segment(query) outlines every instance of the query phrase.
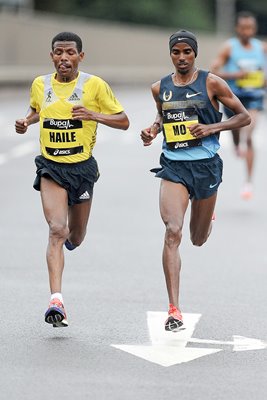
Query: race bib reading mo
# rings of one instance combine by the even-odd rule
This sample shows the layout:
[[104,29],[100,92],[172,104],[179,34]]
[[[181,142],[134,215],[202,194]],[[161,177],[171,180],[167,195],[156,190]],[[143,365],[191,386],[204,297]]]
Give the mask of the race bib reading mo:
[[166,142],[169,147],[178,149],[190,147],[197,146],[201,144],[201,140],[194,137],[190,132],[189,127],[194,124],[198,123],[198,117],[195,113],[195,110],[191,110],[175,111],[176,112],[168,111],[163,117],[163,125]]

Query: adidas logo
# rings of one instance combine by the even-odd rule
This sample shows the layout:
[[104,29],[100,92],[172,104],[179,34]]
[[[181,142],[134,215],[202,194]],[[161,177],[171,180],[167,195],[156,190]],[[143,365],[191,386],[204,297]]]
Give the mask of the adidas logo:
[[74,93],[69,97],[68,101],[79,101],[80,99],[76,93]]
[[85,191],[84,193],[79,196],[79,199],[83,200],[87,200],[90,199],[90,193],[89,195],[88,191]]

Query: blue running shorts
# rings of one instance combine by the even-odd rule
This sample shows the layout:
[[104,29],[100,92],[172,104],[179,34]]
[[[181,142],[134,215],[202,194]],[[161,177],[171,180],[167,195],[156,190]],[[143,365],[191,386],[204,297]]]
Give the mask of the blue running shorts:
[[155,172],[157,177],[176,183],[182,183],[187,189],[191,200],[193,198],[199,200],[208,198],[216,192],[222,180],[223,163],[222,160],[218,154],[211,158],[189,161],[180,161],[169,160],[162,152],[160,159],[161,168],[157,168],[151,169],[151,172]]

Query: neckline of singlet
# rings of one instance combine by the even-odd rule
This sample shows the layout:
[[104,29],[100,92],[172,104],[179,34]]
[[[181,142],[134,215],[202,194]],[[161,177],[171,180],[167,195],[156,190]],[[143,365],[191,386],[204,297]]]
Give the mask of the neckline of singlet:
[[175,87],[179,87],[181,88],[186,87],[190,85],[196,81],[198,79],[200,70],[198,69],[200,68],[196,68],[196,69],[193,74],[190,81],[189,82],[185,84],[181,84],[175,83],[174,78],[173,80],[174,74],[175,73],[171,74],[171,78],[172,82]]

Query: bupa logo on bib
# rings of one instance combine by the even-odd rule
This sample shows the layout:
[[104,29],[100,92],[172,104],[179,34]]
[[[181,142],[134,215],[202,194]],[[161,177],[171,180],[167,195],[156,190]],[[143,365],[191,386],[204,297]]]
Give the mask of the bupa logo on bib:
[[190,117],[186,115],[187,114],[183,111],[178,111],[180,112],[168,112],[166,116],[167,123],[169,121],[185,121],[189,119],[190,119]]
[[45,119],[43,125],[44,128],[49,129],[60,130],[64,130],[73,129],[82,128],[82,121],[69,119],[64,120],[54,119]]

